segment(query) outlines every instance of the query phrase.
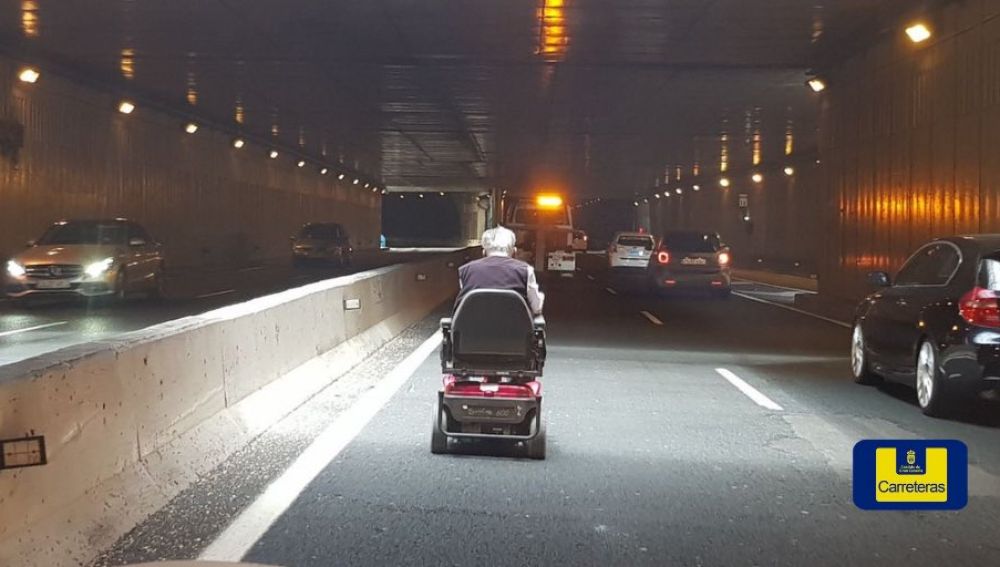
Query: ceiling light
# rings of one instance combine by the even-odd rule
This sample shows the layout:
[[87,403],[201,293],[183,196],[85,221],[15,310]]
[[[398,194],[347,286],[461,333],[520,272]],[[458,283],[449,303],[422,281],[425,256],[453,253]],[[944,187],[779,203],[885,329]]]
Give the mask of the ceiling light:
[[661,195],[658,193],[654,195],[657,199],[661,198]]
[[359,179],[355,178],[353,181],[354,186],[355,185],[358,185],[360,181]]
[[439,196],[443,196],[441,197],[445,196],[445,192],[441,192],[440,191]]
[[234,148],[239,149],[243,148],[245,144],[244,140],[240,138],[237,138],[233,140],[232,144]]
[[370,184],[369,183],[365,183],[364,186],[365,188],[369,188],[370,186]]
[[371,188],[373,193],[377,193],[379,189],[377,188],[379,187],[375,186]]
[[726,188],[730,186],[730,180],[726,177],[721,177],[719,181],[719,185],[724,188]]
[[683,193],[683,189],[678,187],[679,188],[676,188],[675,192],[679,195]]
[[640,204],[636,201],[634,201],[633,204],[634,207],[638,207],[639,205]]
[[824,91],[827,87],[826,83],[823,79],[816,77],[808,79],[807,84],[814,92],[818,93]]
[[192,122],[185,125],[185,131],[189,134],[193,134],[197,132],[199,128],[197,124]]
[[279,153],[275,150],[271,150],[269,153],[269,158],[274,159],[275,159],[278,157]]
[[35,69],[30,67],[26,67],[21,70],[18,75],[19,80],[23,82],[32,84],[36,83],[40,76],[40,72]]
[[343,173],[342,173],[338,175],[338,180],[343,180],[345,178],[345,174]]
[[132,113],[135,109],[135,105],[132,101],[124,100],[120,102],[118,107],[118,111],[123,114],[127,115]]
[[908,27],[907,27],[905,31],[910,40],[914,43],[920,43],[930,38],[933,35],[928,26],[923,23],[916,23]]
[[761,183],[764,179],[762,174],[758,172],[756,172],[752,174],[751,178],[754,183]]
[[421,199],[425,198],[425,196],[422,192],[420,195],[419,193],[419,198]]
[[320,170],[321,175],[327,175],[329,171],[329,169],[325,167]]
[[794,175],[794,168],[791,166],[786,166],[783,170],[786,176],[790,176]]
[[387,195],[387,190],[383,188],[380,193],[382,194],[380,195]]
[[297,166],[300,168],[304,167],[306,165],[306,161],[304,160],[300,160],[297,162]]
[[699,191],[700,191],[700,185],[696,185],[698,184],[692,186],[692,190],[696,192]]

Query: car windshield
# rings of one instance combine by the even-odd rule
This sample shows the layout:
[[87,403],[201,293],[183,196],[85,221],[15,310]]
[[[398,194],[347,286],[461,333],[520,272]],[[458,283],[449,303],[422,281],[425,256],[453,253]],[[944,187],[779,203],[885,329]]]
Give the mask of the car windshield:
[[664,236],[663,241],[664,247],[670,250],[697,253],[713,253],[719,250],[721,246],[719,238],[715,234],[697,233],[669,233]]
[[300,238],[319,239],[331,239],[336,237],[336,231],[334,227],[330,225],[310,225],[303,228],[300,232]]
[[641,247],[647,250],[652,250],[653,246],[652,238],[647,237],[629,236],[623,236],[618,238],[617,245],[624,247]]
[[55,225],[49,228],[37,242],[41,245],[119,245],[126,243],[127,233],[126,225],[119,223],[84,222],[69,222]]

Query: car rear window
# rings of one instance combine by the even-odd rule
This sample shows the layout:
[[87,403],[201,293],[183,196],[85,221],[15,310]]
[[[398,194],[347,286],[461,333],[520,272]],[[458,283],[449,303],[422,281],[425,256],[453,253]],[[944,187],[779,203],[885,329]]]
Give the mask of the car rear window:
[[714,234],[692,233],[668,233],[663,238],[663,244],[667,249],[686,252],[699,253],[713,253],[719,250],[721,246],[719,238]]
[[323,239],[333,239],[336,235],[335,227],[330,225],[310,225],[303,228],[300,233],[300,238]]
[[980,263],[979,272],[977,280],[977,285],[982,288],[987,289],[1000,291],[1000,252],[996,252],[990,257],[984,258]]
[[646,237],[638,237],[620,236],[617,241],[617,245],[625,247],[642,247],[648,250],[652,250],[653,246],[653,242],[652,238]]

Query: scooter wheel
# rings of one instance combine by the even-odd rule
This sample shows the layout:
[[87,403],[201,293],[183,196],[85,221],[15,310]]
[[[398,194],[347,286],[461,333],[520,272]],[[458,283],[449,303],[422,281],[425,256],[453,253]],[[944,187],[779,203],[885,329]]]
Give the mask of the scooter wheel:
[[431,452],[434,454],[444,454],[448,452],[448,438],[441,429],[440,425],[442,409],[437,401],[434,406],[432,426],[431,445]]
[[537,460],[544,460],[546,456],[546,430],[545,423],[541,422],[539,426],[539,430],[536,436],[526,442],[527,453],[529,458]]

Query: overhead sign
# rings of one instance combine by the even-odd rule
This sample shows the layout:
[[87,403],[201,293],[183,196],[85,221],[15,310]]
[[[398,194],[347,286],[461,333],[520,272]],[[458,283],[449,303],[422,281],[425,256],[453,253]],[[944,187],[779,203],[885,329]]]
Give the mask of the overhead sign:
[[741,208],[749,208],[749,194],[742,193],[738,195],[738,206]]

